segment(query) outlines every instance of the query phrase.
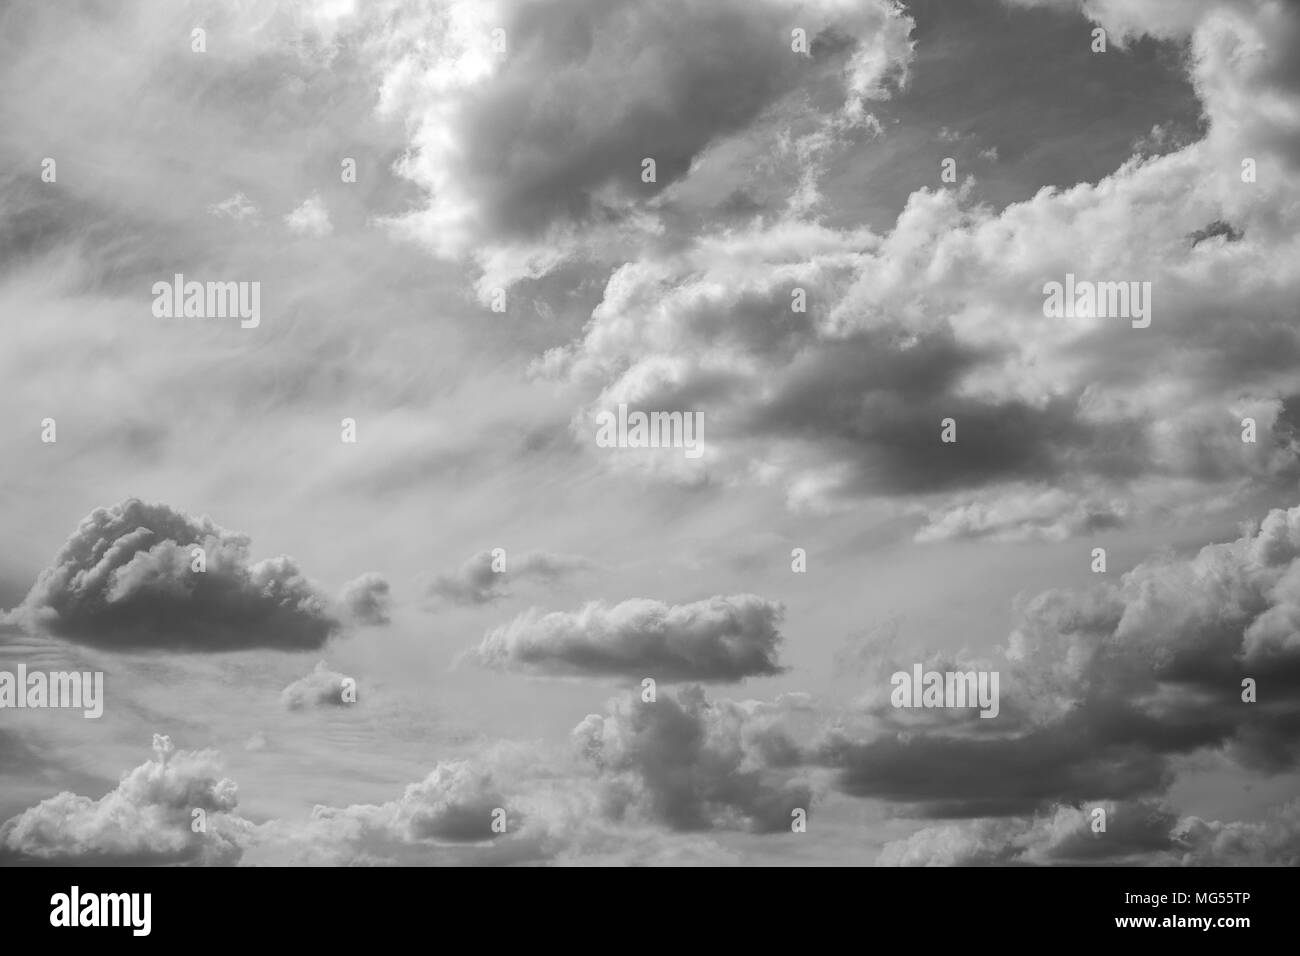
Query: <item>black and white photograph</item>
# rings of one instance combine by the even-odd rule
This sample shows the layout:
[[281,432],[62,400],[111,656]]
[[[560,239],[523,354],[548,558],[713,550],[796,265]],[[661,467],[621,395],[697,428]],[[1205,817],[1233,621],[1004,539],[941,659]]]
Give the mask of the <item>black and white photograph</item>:
[[[0,21],[0,867],[25,873],[115,868],[580,867],[1175,869],[1293,867],[1300,863],[1300,10],[1294,0],[2,0]],[[69,876],[59,899],[23,920],[50,926],[147,925],[138,905],[116,913]],[[1245,908],[1207,898],[1192,917],[1223,942]],[[1096,918],[1164,918],[1169,905],[1106,896]],[[1201,890],[1240,890],[1222,871]]]

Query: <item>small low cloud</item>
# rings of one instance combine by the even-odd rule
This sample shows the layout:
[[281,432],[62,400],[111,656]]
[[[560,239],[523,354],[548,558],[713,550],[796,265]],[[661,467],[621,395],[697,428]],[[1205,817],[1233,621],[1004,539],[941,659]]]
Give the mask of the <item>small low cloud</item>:
[[509,596],[511,583],[534,582],[553,584],[590,569],[591,565],[587,559],[575,555],[541,552],[528,552],[515,556],[498,549],[499,554],[489,550],[480,551],[465,562],[457,571],[438,575],[427,588],[429,596],[458,605],[467,606],[488,604]]
[[350,678],[345,675],[330,670],[326,662],[320,661],[311,673],[285,687],[281,695],[282,702],[289,710],[298,710],[311,707],[343,706],[352,702],[344,700],[344,691]]
[[332,601],[304,576],[294,560],[287,556],[251,561],[249,536],[222,528],[205,516],[197,519],[165,505],[129,499],[117,505],[96,510],[82,521],[48,568],[41,572],[23,603],[3,617],[7,623],[46,632],[80,643],[118,650],[147,648],[192,651],[225,651],[260,647],[287,650],[319,649],[342,625]]
[[489,631],[468,656],[484,667],[558,676],[591,675],[677,680],[728,682],[783,672],[777,661],[783,605],[748,593],[729,597],[718,596],[684,605],[670,605],[651,599],[633,599],[611,606],[599,601],[589,602],[577,611],[544,613],[532,608],[505,625]]
[[607,715],[590,714],[571,733],[584,756],[597,768],[603,786],[606,811],[615,817],[634,816],[679,830],[744,829],[756,832],[789,831],[794,810],[809,810],[812,798],[811,786],[783,768],[798,747],[782,728],[790,709],[798,704],[793,696],[771,704],[724,700],[709,702],[700,686],[688,686],[675,695],[660,695],[651,703],[634,696],[611,701]]

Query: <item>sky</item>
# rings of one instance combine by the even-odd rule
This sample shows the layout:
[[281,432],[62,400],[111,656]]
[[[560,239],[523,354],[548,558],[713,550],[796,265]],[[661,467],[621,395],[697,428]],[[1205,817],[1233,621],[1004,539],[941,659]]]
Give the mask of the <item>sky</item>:
[[[208,3],[8,0],[0,20],[0,672],[102,672],[104,713],[0,705],[0,862],[231,865],[1296,865],[1300,851],[1300,8],[1281,0],[663,0],[309,0]],[[999,674],[999,714],[896,706],[891,675],[914,669]],[[601,446],[598,422],[621,407],[701,417],[703,450]],[[169,315],[155,287],[181,281],[257,284],[259,314]],[[1149,323],[1097,307],[1049,315],[1046,286],[1067,279],[1145,289]]]

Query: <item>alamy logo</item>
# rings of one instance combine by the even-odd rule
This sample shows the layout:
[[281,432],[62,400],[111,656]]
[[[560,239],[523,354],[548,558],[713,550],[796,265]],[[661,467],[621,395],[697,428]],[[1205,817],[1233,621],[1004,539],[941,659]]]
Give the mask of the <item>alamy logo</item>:
[[1129,318],[1133,328],[1148,328],[1151,322],[1152,286],[1151,281],[1110,281],[1096,282],[1076,279],[1073,273],[1067,273],[1064,284],[1051,280],[1043,286],[1044,299],[1043,312],[1047,318]]
[[900,671],[891,675],[891,703],[896,708],[980,708],[980,718],[995,718],[999,712],[999,671],[942,672],[923,672],[922,664],[915,664],[911,673]]
[[601,448],[658,448],[665,447],[682,448],[687,459],[699,459],[703,453],[703,412],[652,412],[634,411],[629,414],[627,404],[619,404],[617,414],[604,410],[596,416],[597,425],[596,444]]
[[241,329],[257,328],[260,323],[260,281],[230,281],[186,282],[182,274],[175,274],[172,282],[158,281],[151,286],[154,297],[152,311],[154,316],[160,318],[241,318]]
[[151,931],[151,893],[95,893],[81,894],[78,886],[73,885],[69,894],[59,893],[51,897],[50,925],[56,927],[132,927],[134,936],[148,936]]
[[19,664],[16,673],[0,670],[0,708],[54,708],[83,709],[83,717],[93,719],[102,717],[104,672],[36,672],[28,673],[25,665]]

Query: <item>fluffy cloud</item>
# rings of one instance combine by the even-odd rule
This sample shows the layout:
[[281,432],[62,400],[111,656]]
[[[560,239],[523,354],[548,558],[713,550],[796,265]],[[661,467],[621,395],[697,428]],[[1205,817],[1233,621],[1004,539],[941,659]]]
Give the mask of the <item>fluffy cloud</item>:
[[1232,822],[1206,821],[1194,816],[1180,820],[1174,834],[1176,845],[1182,852],[1178,862],[1190,865],[1228,866],[1235,865],[1265,865],[1300,866],[1300,801],[1292,801],[1261,821],[1250,822],[1236,821]]
[[[428,207],[396,222],[442,256],[459,256],[480,245],[479,262],[487,265],[520,248],[526,272],[546,271],[578,246],[593,254],[628,226],[644,238],[663,229],[654,205],[662,190],[688,175],[703,155],[723,141],[744,152],[753,167],[769,157],[747,135],[780,112],[819,115],[843,128],[867,124],[865,102],[888,95],[889,84],[904,72],[911,53],[910,22],[892,2],[681,0],[651,10],[627,1],[549,0],[543,3],[498,2],[452,2],[432,17],[423,8],[396,7],[384,22],[390,28],[366,47],[381,77],[380,107],[383,114],[402,117],[413,130],[412,147],[400,170],[428,193]],[[805,29],[810,47],[808,55],[791,52],[791,30]],[[643,157],[657,160],[657,182],[645,185],[640,179]],[[734,192],[734,181],[715,197],[719,203]]]
[[[119,786],[98,800],[63,792],[28,809],[0,825],[0,859],[63,865],[117,865],[166,864],[227,865],[238,862],[251,827],[235,814],[237,791],[234,781],[219,777],[214,753],[176,751],[168,736],[153,736],[154,759],[124,774]],[[195,810],[204,810],[205,832],[194,832]]]
[[389,623],[390,587],[386,579],[382,575],[372,572],[363,575],[345,584],[341,590],[339,600],[349,616],[358,623],[370,625],[383,625]]
[[793,777],[785,767],[798,751],[783,725],[800,702],[793,697],[766,704],[755,701],[707,701],[700,686],[683,687],[676,697],[660,694],[654,702],[643,702],[639,696],[610,702],[607,715],[591,714],[572,731],[576,743],[601,774],[605,812],[611,816],[649,819],[679,830],[743,828],[758,832],[790,831],[793,809],[809,811],[812,797],[810,785]]
[[589,602],[577,611],[544,613],[531,609],[507,624],[488,632],[469,656],[484,667],[554,675],[617,675],[660,680],[735,681],[746,677],[776,674],[783,670],[776,662],[782,606],[754,595],[736,595],[671,606],[655,600],[633,599],[611,606],[599,601]]
[[[1008,485],[992,500],[955,505],[928,516],[928,521],[915,537],[918,543],[967,538],[994,541],[1060,540],[1077,535],[1093,533],[1122,525],[1132,510],[1130,504],[1121,497],[1102,498],[1095,496],[1073,494],[1058,487],[1024,486]],[[917,513],[925,514],[924,506],[917,509]]]
[[283,218],[290,231],[298,235],[311,238],[322,238],[331,234],[333,229],[328,212],[320,196],[314,194]]
[[310,674],[293,682],[282,690],[281,699],[288,709],[297,710],[309,707],[342,706],[350,702],[343,700],[344,682],[350,679],[345,675],[329,670],[325,662],[321,660]]
[[317,806],[308,821],[277,820],[262,829],[253,861],[319,865],[502,865],[546,862],[591,842],[602,843],[605,837],[590,790],[582,780],[557,779],[554,768],[541,766],[533,750],[496,744],[467,760],[441,760],[423,779],[407,786],[398,798],[379,804],[356,804],[344,807]]
[[[703,411],[711,432],[702,472],[715,480],[779,483],[794,506],[839,507],[871,499],[901,500],[920,517],[919,538],[1057,539],[1123,522],[1230,504],[1251,491],[1277,491],[1300,477],[1293,408],[1300,347],[1294,321],[1300,294],[1300,215],[1287,171],[1300,155],[1300,83],[1290,67],[1300,46],[1300,11],[1283,3],[1201,4],[1177,18],[1123,16],[1114,5],[1098,6],[1129,28],[1192,41],[1191,75],[1208,117],[1205,138],[1155,159],[1133,159],[1099,182],[1043,191],[1000,211],[971,203],[969,188],[916,191],[889,233],[834,228],[792,216],[704,234],[684,246],[649,251],[615,270],[580,339],[539,359],[537,373],[573,385],[585,399],[574,433],[590,449],[596,414],[625,402],[632,408]],[[1125,317],[1047,318],[1043,286],[1068,274],[1090,281],[1151,282],[1151,326],[1135,329]],[[611,467],[683,469],[682,461],[604,454]],[[1196,233],[1219,221],[1232,223],[1240,238]],[[1241,182],[1241,160],[1248,155],[1258,163],[1257,182]],[[1244,417],[1257,421],[1258,443],[1241,442]],[[940,422],[955,419],[957,442],[940,442]],[[794,290],[804,290],[807,312],[792,310]]]
[[453,843],[487,841],[499,836],[492,828],[494,810],[506,808],[507,803],[490,774],[470,763],[453,761],[438,764],[423,781],[408,785],[400,799],[377,806],[357,806],[340,809],[317,807],[314,816],[320,820],[350,819],[364,827],[385,831],[392,838],[416,842]]
[[[289,556],[250,561],[248,536],[219,527],[206,517],[193,518],[164,505],[129,499],[110,508],[99,508],[82,521],[49,567],[42,571],[23,603],[10,614],[8,619],[79,642],[115,649],[142,648],[213,651],[258,647],[299,650],[319,648],[340,626],[328,598],[318,591]],[[207,570],[193,571],[196,546],[203,549]]]
[[[1270,512],[1257,529],[1232,542],[1208,545],[1191,557],[1158,557],[1141,563],[1115,583],[1081,591],[1051,590],[1024,602],[1000,660],[987,666],[1000,670],[1001,713],[998,719],[948,721],[938,728],[920,727],[879,699],[873,715],[885,728],[868,739],[842,728],[831,731],[819,746],[818,759],[840,770],[839,786],[848,793],[902,803],[919,815],[941,817],[1017,815],[1084,800],[1134,800],[1165,792],[1172,781],[1178,757],[1213,753],[1248,770],[1266,773],[1291,772],[1300,764],[1300,643],[1294,639],[1300,610],[1300,507]],[[1255,681],[1257,701],[1243,700],[1245,679]]]
[[[504,555],[498,564],[491,551],[484,550],[469,558],[456,572],[438,575],[428,586],[428,595],[461,605],[475,605],[492,603],[509,595],[508,584],[512,582],[537,581],[544,583],[555,583],[590,566],[587,560],[577,556],[542,552],[529,552],[519,555]],[[494,570],[494,565],[504,570]]]
[[493,813],[506,804],[490,776],[462,762],[438,765],[422,782],[408,786],[403,797],[398,803],[397,821],[414,837],[454,841],[491,840],[496,834],[492,828]]

